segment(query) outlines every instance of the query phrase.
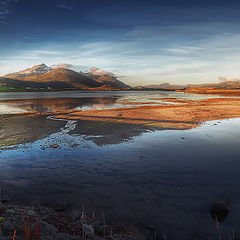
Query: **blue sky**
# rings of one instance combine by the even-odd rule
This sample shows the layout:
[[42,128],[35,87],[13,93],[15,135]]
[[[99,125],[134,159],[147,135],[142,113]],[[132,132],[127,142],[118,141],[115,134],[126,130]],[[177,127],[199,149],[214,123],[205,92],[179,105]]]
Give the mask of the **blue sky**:
[[0,0],[0,75],[30,67],[36,64],[45,63],[49,65],[60,63],[71,64],[74,70],[85,70],[91,67],[98,67],[116,73],[122,81],[133,85],[159,84],[164,82],[175,83],[192,83],[217,82],[219,76],[224,76],[230,79],[240,77],[240,1],[219,1],[204,0],[200,1],[172,0],[168,1],[154,0],[124,0],[120,1],[96,0],[83,1],[79,0],[41,0],[37,1],[29,0]]

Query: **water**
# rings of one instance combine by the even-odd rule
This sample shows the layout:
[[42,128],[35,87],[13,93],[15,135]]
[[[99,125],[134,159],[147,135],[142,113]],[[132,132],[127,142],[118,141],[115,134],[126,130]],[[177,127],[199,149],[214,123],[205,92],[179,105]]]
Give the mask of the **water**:
[[[57,92],[0,92],[0,114],[31,112],[51,112],[73,110],[96,110],[105,109],[124,108],[144,106],[151,106],[171,104],[181,104],[183,103],[173,102],[168,99],[176,99],[184,101],[191,100],[201,100],[217,97],[213,95],[192,94],[179,92],[149,91],[108,91],[107,92],[101,91],[74,91],[62,92]],[[223,96],[217,96],[219,98],[223,98]]]
[[[93,131],[81,133],[82,124],[74,121],[63,122],[63,127],[45,138],[22,144],[7,150],[3,147],[0,156],[0,181],[4,189],[10,189],[14,192],[14,196],[19,202],[26,203],[39,202],[50,205],[58,201],[66,201],[72,207],[80,210],[83,203],[89,212],[95,210],[99,214],[104,210],[108,222],[115,223],[133,223],[139,226],[153,226],[160,232],[165,232],[169,239],[207,239],[207,235],[212,235],[216,232],[215,223],[210,214],[211,203],[215,199],[226,199],[230,201],[231,209],[229,216],[221,225],[224,230],[229,231],[233,228],[237,229],[240,218],[240,196],[239,187],[240,151],[239,147],[240,133],[240,119],[231,119],[229,120],[215,121],[204,123],[201,127],[189,130],[139,131],[119,128],[107,130],[98,135]],[[176,93],[165,93],[157,92],[140,93],[118,92],[104,93],[84,93],[83,99],[93,98],[95,105],[97,100],[115,99],[110,107],[119,107],[114,103],[141,102],[155,104],[154,99],[163,98],[193,99],[209,98],[213,96]],[[68,109],[79,107],[91,108],[91,100],[86,103],[67,104]],[[46,147],[57,143],[57,148]],[[163,104],[162,99],[156,104]],[[72,92],[67,94],[73,95],[78,93]],[[40,149],[44,145],[45,149]]]

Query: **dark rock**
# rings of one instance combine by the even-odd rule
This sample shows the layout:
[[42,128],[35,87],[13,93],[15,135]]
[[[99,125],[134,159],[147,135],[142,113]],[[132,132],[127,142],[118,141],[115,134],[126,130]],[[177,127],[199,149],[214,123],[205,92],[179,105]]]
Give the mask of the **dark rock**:
[[81,212],[76,210],[73,210],[71,213],[71,218],[72,216],[73,220],[80,220],[81,218]]
[[55,149],[60,147],[59,146],[58,144],[57,144],[53,144],[48,147]]
[[71,240],[71,236],[67,233],[59,233],[55,234],[54,238],[55,237],[54,239],[57,240]]
[[96,235],[99,236],[103,236],[104,232],[104,228],[103,227],[99,221],[94,221],[92,224],[92,226]]
[[86,236],[91,239],[94,239],[95,234],[94,229],[92,225],[84,224],[82,224],[82,229],[85,235]]
[[37,216],[37,215],[36,211],[32,210],[33,209],[28,209],[27,212],[27,216]]
[[229,202],[227,201],[221,200],[217,200],[212,203],[211,212],[211,214],[214,220],[216,220],[220,222],[224,221],[228,215],[230,210]]
[[41,229],[41,233],[45,235],[51,235],[57,232],[58,231],[56,227],[54,225],[50,224],[46,223],[48,222],[40,221],[39,224],[39,228]]
[[55,202],[53,206],[53,209],[57,212],[62,212],[66,210],[67,208],[67,203],[65,202]]

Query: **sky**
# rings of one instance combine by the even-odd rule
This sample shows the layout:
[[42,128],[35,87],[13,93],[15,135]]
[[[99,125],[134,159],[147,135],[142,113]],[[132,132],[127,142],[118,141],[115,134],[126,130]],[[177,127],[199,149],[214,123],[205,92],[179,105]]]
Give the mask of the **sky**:
[[21,70],[34,65],[44,63],[50,66],[54,64],[63,63],[77,71],[84,71],[92,67],[97,67],[116,74],[121,80],[133,86],[142,85],[168,83],[175,84],[198,83],[218,82],[220,76],[228,79],[240,78],[240,1],[206,0],[197,1],[183,0],[100,0],[47,0],[0,0],[0,76],[9,73]]

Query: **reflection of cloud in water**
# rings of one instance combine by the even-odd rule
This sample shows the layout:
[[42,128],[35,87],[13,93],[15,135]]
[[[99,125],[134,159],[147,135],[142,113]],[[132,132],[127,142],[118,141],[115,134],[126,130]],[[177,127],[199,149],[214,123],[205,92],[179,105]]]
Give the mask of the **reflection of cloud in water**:
[[3,103],[5,104],[0,104],[0,114],[17,114],[27,112],[29,111],[25,109],[20,108],[22,107],[17,104],[11,103],[13,104],[9,103]]
[[104,110],[104,106],[111,105],[116,101],[116,98],[81,98],[67,99],[63,99],[59,98],[61,99],[43,99],[21,100],[13,100],[7,101],[5,100],[0,103],[0,114],[7,114],[11,113],[13,114],[17,113],[32,112],[43,113],[48,112],[52,112],[67,111],[76,109],[80,110],[84,109],[84,107],[91,109],[96,109],[103,108]]
[[92,104],[81,106],[75,108],[74,110],[86,111],[91,110],[98,110],[111,109],[113,106],[113,104],[106,104],[101,103],[97,104]]

